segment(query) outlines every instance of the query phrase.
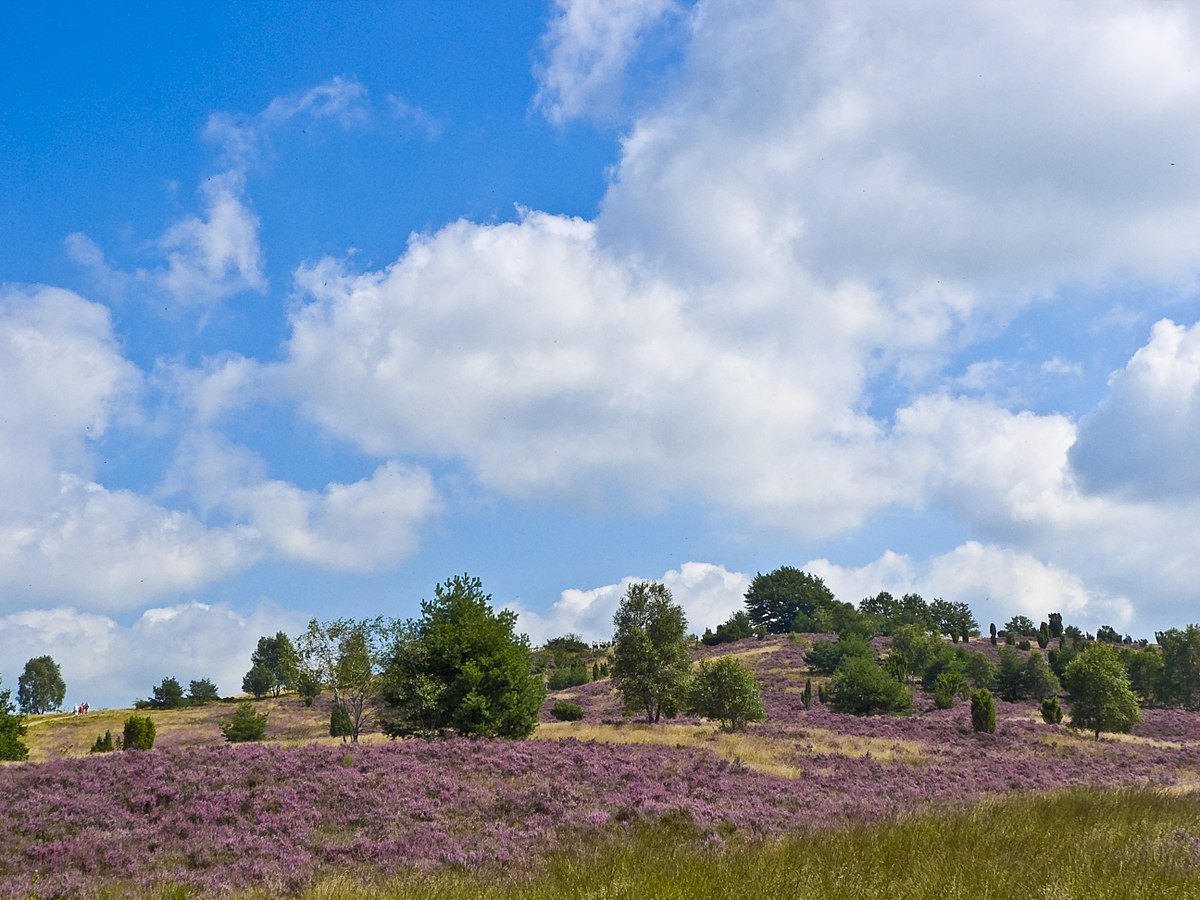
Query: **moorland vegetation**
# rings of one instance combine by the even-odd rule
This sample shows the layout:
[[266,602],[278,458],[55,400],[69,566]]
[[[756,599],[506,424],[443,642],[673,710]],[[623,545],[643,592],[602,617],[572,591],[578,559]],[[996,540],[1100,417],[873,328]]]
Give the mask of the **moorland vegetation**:
[[[1035,872],[1038,888],[1056,896],[1200,896],[1200,628],[1192,624],[1137,642],[1104,625],[1092,635],[1051,613],[1039,624],[1019,614],[984,637],[966,604],[881,593],[854,605],[839,601],[816,576],[786,567],[753,579],[743,609],[697,639],[664,584],[631,584],[615,616],[613,640],[592,644],[568,634],[533,649],[509,611],[495,611],[479,580],[463,574],[438,586],[415,620],[317,620],[295,639],[281,632],[260,638],[242,687],[250,697],[218,698],[211,680],[165,678],[135,710],[37,714],[0,689],[0,756],[11,760],[0,776],[0,896],[586,896],[601,884],[613,896],[1009,896]],[[1055,864],[1055,848],[1071,854],[1072,866]]]

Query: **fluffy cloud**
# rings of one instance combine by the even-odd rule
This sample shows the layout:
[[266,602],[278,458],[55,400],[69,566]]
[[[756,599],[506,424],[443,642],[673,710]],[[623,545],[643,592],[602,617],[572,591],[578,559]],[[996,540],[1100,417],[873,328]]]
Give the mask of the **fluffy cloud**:
[[1109,394],[1097,410],[1085,419],[1070,457],[1074,468],[1088,487],[1100,491],[1113,491],[1150,500],[1200,494],[1200,468],[1193,463],[1200,441],[1200,323],[1189,328],[1164,319],[1154,326],[1149,342],[1136,352],[1125,368],[1109,379]]
[[149,697],[152,688],[169,675],[177,678],[186,689],[189,681],[210,678],[224,694],[238,693],[258,636],[282,630],[295,635],[305,626],[301,616],[265,604],[243,614],[225,605],[196,603],[148,609],[127,627],[108,617],[65,607],[26,610],[0,617],[0,658],[5,686],[14,687],[25,660],[48,653],[60,664],[67,687],[67,706],[88,702],[94,707],[129,706],[135,698]]
[[[529,635],[535,645],[554,637],[573,632],[588,641],[610,640],[613,632],[613,617],[624,593],[632,583],[646,579],[627,577],[617,583],[589,589],[566,589],[550,610],[540,613],[527,609],[519,603],[511,603],[506,606],[519,614],[518,630]],[[729,572],[723,566],[689,561],[676,570],[670,570],[658,579],[671,591],[673,600],[684,609],[691,631],[699,633],[707,627],[715,627],[743,606],[745,592],[749,585],[749,578],[741,573]]]
[[884,589],[896,596],[912,592],[931,600],[935,597],[968,603],[985,632],[989,621],[1001,624],[1015,614],[1025,614],[1036,622],[1043,620],[1050,611],[1062,612],[1065,621],[1093,631],[1102,623],[1122,627],[1130,621],[1133,606],[1126,597],[1110,595],[1103,590],[1087,586],[1079,576],[1056,565],[1046,563],[1026,553],[970,540],[946,553],[921,561],[890,552],[861,567],[841,567],[821,558],[808,563],[805,569],[821,577],[840,599],[855,603]]
[[557,0],[557,9],[544,38],[545,59],[537,67],[536,74],[539,86],[533,103],[552,121],[560,124],[568,119],[581,116],[604,118],[614,115],[619,107],[625,73],[644,35],[670,12],[678,11],[676,0]]

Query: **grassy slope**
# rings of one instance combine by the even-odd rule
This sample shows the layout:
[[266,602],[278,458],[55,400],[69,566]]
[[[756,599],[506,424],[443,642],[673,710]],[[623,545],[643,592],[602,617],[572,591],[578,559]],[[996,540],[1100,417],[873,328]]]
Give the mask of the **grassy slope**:
[[1055,795],[988,801],[962,813],[914,816],[883,826],[855,827],[776,842],[723,847],[699,847],[667,828],[646,828],[620,840],[562,848],[541,872],[503,882],[482,882],[470,873],[441,872],[364,888],[349,875],[327,879],[305,895],[310,900],[428,898],[585,898],[848,898],[1006,898],[1026,896],[1070,898],[1200,898],[1200,796],[1144,791],[1074,791]]

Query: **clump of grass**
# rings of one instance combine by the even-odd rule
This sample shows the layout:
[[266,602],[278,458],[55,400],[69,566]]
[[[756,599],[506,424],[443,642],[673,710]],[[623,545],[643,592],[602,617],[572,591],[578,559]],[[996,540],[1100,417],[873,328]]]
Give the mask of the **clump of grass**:
[[504,879],[479,878],[479,873],[459,870],[417,874],[369,887],[356,883],[351,875],[332,876],[304,895],[309,900],[391,900],[395,898],[530,898],[594,897],[617,898],[757,898],[767,896],[806,898],[1003,898],[1034,895],[1073,898],[1200,897],[1200,796],[1141,790],[1079,790],[1030,798],[1008,798],[954,813],[913,815],[887,824],[816,832],[767,843],[736,843],[712,835],[708,841],[680,840],[680,824],[671,822],[612,832],[606,841],[561,847],[541,870]]

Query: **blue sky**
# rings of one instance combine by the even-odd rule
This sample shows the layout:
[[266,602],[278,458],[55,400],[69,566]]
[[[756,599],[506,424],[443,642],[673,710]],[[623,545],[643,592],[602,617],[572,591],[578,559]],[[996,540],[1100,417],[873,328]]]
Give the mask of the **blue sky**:
[[415,615],[438,581],[468,571],[538,640],[568,631],[605,638],[622,587],[633,578],[665,579],[697,632],[728,617],[754,573],[792,564],[816,573],[850,602],[884,589],[969,602],[982,623],[1055,610],[1090,631],[1105,623],[1139,636],[1194,620],[1200,571],[1200,291],[1200,19],[1188,3],[881,4],[558,0],[550,3],[138,4],[5,9],[0,34],[0,678],[11,687],[27,658],[49,652],[62,664],[71,702],[124,705],[168,674],[236,690],[259,634],[300,630],[310,616]]

